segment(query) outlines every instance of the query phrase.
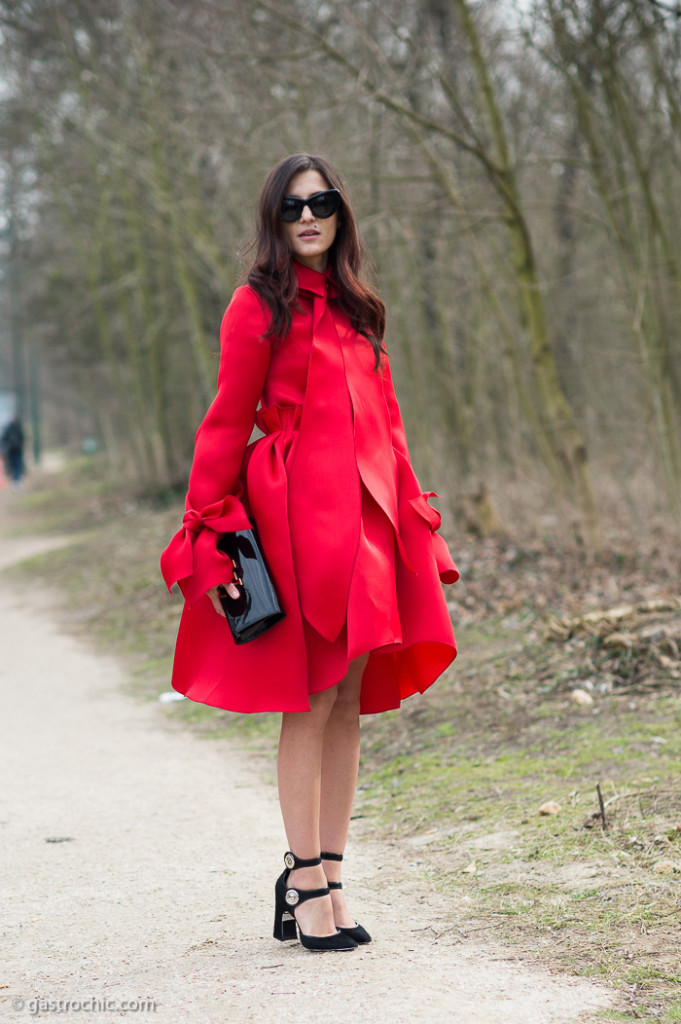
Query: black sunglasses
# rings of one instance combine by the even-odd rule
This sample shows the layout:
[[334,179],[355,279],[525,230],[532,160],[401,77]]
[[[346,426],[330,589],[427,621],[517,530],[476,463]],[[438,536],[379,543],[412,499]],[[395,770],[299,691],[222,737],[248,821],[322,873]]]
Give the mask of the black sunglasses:
[[331,189],[316,193],[305,199],[293,196],[284,196],[280,212],[280,219],[285,222],[293,223],[301,218],[304,208],[308,206],[313,216],[320,219],[327,219],[337,212],[341,202],[341,195],[338,189]]

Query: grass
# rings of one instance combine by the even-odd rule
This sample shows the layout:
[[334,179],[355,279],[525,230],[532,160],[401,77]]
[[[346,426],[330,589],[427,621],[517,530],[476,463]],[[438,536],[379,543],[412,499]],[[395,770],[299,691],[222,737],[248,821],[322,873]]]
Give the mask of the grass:
[[[547,618],[608,601],[608,596],[675,592],[679,571],[664,550],[657,561],[614,550],[593,566],[589,579],[596,592],[585,590],[583,565],[571,565],[569,553],[537,553],[510,561],[504,575],[498,573],[499,551],[486,570],[491,548],[466,540],[470,569],[455,616],[462,657],[437,685],[399,710],[363,720],[363,763],[355,812],[362,834],[411,842],[422,871],[434,885],[452,894],[456,928],[478,940],[500,941],[541,961],[613,984],[620,994],[618,1010],[599,1015],[599,1020],[678,1021],[681,1017],[681,785],[681,697],[674,676],[650,686],[611,686],[585,708],[571,702],[571,688],[586,678],[602,680],[595,643],[556,646],[543,638]],[[101,482],[96,465],[82,460],[58,478],[45,480],[16,501],[3,500],[3,535],[67,532],[73,543],[10,571],[10,579],[40,579],[66,596],[58,602],[64,627],[126,659],[130,693],[138,700],[155,699],[168,685],[180,603],[166,594],[158,572],[158,554],[180,521],[178,504],[166,508]],[[278,715],[239,715],[184,702],[167,706],[164,712],[206,738],[226,738],[271,757],[278,727]],[[557,815],[541,815],[538,809],[549,800],[560,805]],[[599,815],[598,783],[606,805],[606,830]],[[553,557],[561,564],[563,583],[549,567]]]
[[[600,978],[617,987],[627,1008],[620,1019],[673,1021],[681,994],[681,786],[681,698],[674,687],[643,699],[608,695],[591,710],[577,710],[563,691],[537,695],[518,688],[512,706],[497,694],[495,729],[490,732],[487,705],[498,678],[466,694],[467,677],[475,678],[475,664],[462,680],[454,671],[416,705],[406,705],[395,719],[376,720],[365,733],[363,785],[359,805],[384,833],[412,834],[434,884],[455,894],[460,929],[477,937],[499,938],[526,953],[541,953],[581,974]],[[595,784],[599,783],[605,800],[607,829],[603,830]],[[550,799],[561,807],[556,816],[539,815],[539,808]],[[460,638],[463,651],[471,646],[463,629]],[[536,652],[526,651],[528,675]],[[478,650],[484,661],[484,641],[477,635]]]

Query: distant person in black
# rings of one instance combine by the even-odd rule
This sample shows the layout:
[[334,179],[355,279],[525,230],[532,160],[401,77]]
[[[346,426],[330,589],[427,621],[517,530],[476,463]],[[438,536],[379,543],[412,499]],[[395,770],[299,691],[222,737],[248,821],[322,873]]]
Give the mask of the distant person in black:
[[21,480],[24,474],[24,459],[23,455],[24,443],[24,434],[18,414],[9,423],[5,428],[0,439],[0,447],[6,475],[11,479],[14,489],[18,489]]

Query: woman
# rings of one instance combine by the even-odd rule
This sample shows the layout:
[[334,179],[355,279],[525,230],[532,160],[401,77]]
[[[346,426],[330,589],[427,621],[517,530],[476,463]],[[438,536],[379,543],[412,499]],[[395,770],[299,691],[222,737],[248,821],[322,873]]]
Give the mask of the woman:
[[[351,949],[371,938],[349,911],[339,879],[359,764],[359,715],[398,707],[403,698],[426,689],[456,656],[455,641],[440,582],[454,582],[459,574],[437,530],[441,516],[431,508],[413,473],[383,341],[385,306],[360,278],[361,244],[353,210],[339,176],[324,158],[302,154],[283,159],[270,173],[259,198],[255,259],[246,284],[236,290],[222,322],[218,393],[198,431],[183,526],[162,555],[162,571],[169,587],[178,580],[185,599],[174,664],[173,686],[193,700],[238,712],[282,711],[278,766],[280,804],[290,850],[275,890],[275,938],[295,938],[297,925],[302,943],[309,949]],[[286,618],[253,642],[236,647],[226,622],[217,587],[236,597],[229,560],[216,546],[221,534],[251,527],[255,523]],[[265,436],[248,445],[254,422]]]

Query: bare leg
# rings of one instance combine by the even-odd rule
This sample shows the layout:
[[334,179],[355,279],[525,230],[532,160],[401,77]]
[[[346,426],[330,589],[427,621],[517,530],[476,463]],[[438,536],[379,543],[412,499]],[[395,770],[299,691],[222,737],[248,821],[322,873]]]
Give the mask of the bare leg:
[[[356,783],[359,752],[359,690],[367,656],[352,663],[345,678],[337,686],[310,696],[310,712],[283,713],[278,756],[279,799],[289,847],[297,856],[305,859],[317,857],[322,848],[341,853],[344,848]],[[333,901],[328,897],[306,901],[297,908],[296,915],[303,932],[317,936],[334,934],[338,924],[346,924],[345,920],[336,922],[334,915],[336,899],[340,896],[339,909],[343,909],[342,893],[334,892]],[[289,884],[300,889],[324,888],[328,881],[323,866],[296,869],[289,874]],[[355,923],[345,909],[344,917],[350,925]]]
[[[338,684],[336,701],[327,720],[324,736],[321,781],[320,835],[322,851],[344,853],[356,786],[359,763],[360,745],[359,705],[362,678],[369,656],[365,655],[352,662],[344,679]],[[356,922],[348,910],[343,890],[331,890],[336,926],[353,927]],[[341,881],[341,863],[325,860],[323,864],[327,881]]]
[[[319,824],[322,756],[325,727],[336,699],[337,687],[310,696],[310,712],[283,713],[278,756],[278,776],[280,804],[289,847],[296,856],[306,859],[320,856],[320,829]],[[336,930],[331,899],[327,897],[307,901],[296,909],[296,917],[305,934],[320,936],[333,934]],[[322,866],[297,869],[291,872],[288,879],[291,886],[303,889],[323,888],[327,883]]]

